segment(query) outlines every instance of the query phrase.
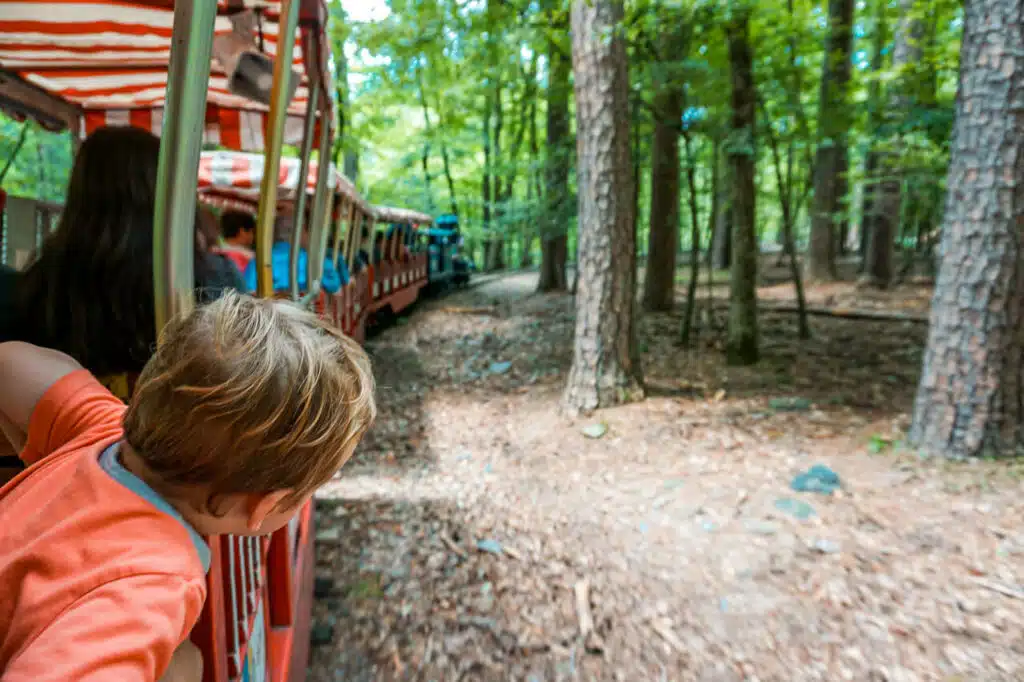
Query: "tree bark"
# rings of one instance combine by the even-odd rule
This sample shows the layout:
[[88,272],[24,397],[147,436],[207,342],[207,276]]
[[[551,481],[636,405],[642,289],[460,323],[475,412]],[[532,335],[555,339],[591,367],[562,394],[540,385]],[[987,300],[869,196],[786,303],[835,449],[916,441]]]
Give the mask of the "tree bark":
[[484,271],[489,269],[489,256],[491,249],[491,208],[492,202],[491,169],[492,165],[491,152],[491,118],[492,110],[490,93],[485,98],[485,102],[482,123],[484,162],[481,185],[482,215],[483,250],[482,263]]
[[335,92],[338,104],[337,124],[338,129],[331,155],[335,163],[342,165],[344,175],[355,184],[358,180],[359,162],[358,150],[355,142],[350,139],[346,125],[349,111],[349,92],[347,82],[347,60],[344,54],[339,54],[335,59],[336,77]]
[[[685,308],[681,325],[680,341],[684,346],[690,344],[692,331],[697,327],[693,324],[696,311],[696,299],[700,265],[700,233],[699,200],[696,182],[696,161],[692,146],[691,134],[684,130],[683,135],[686,158],[686,174],[688,193],[688,204],[690,215],[690,237],[691,241],[690,256],[690,269]],[[710,298],[707,305],[711,305]]]
[[728,155],[717,151],[715,162],[720,170],[718,176],[714,217],[714,231],[711,249],[711,269],[718,270],[724,270],[730,268],[732,261],[732,243],[733,215],[732,211],[733,177],[729,162]]
[[643,308],[648,311],[667,311],[672,309],[674,302],[676,256],[679,246],[680,217],[679,213],[680,187],[679,121],[682,115],[682,90],[670,82],[661,84],[654,103],[655,114],[654,137],[651,152],[651,170],[650,179],[651,193],[648,243],[643,295]]
[[798,207],[794,201],[793,144],[788,145],[785,169],[773,123],[766,107],[762,106],[764,118],[764,129],[768,138],[768,146],[771,152],[778,190],[777,194],[782,215],[782,238],[783,254],[788,260],[796,296],[798,316],[798,334],[801,339],[809,339],[811,335],[807,315],[807,309],[801,271],[797,259],[794,232],[794,225],[798,212]]
[[[867,284],[883,289],[890,285],[894,274],[894,240],[899,232],[901,219],[903,173],[901,156],[897,137],[894,150],[881,154],[878,158],[880,178],[874,199],[874,216],[866,266],[863,279]],[[897,74],[895,81],[889,86],[887,114],[897,122],[905,118],[913,102],[912,90],[915,79],[911,74],[923,55],[921,43],[924,27],[917,5],[922,0],[901,0],[900,7],[901,20],[896,32],[893,53],[893,68]]]
[[911,442],[927,452],[949,456],[1022,455],[1024,444],[1024,281],[1024,106],[1024,0],[969,0],[965,6],[960,75],[940,251],[942,255],[930,317],[929,333],[910,435]]
[[[544,215],[540,222],[541,262],[538,284],[538,292],[567,291],[568,283],[566,274],[567,248],[567,227],[569,219],[569,175],[571,159],[570,102],[570,81],[571,63],[555,40],[556,36],[549,36],[546,132]],[[564,21],[552,22],[555,28],[565,28]]]
[[628,94],[628,68],[622,22],[623,4],[614,0],[577,0],[572,7],[572,32],[578,139],[578,185],[579,197],[578,290],[576,296],[576,320],[573,360],[562,402],[570,415],[643,397],[635,339],[634,307],[636,244],[633,209]]
[[[491,145],[491,180],[492,202],[491,213],[492,223],[491,244],[486,261],[488,270],[499,270],[504,268],[504,231],[506,227],[504,217],[505,211],[502,178],[502,169],[504,162],[502,155],[502,134],[504,125],[503,106],[503,84],[500,73],[495,77],[492,105],[494,112],[494,121]],[[500,68],[495,64],[494,69]]]
[[807,279],[813,282],[834,280],[837,276],[835,261],[839,239],[840,212],[845,210],[844,204],[846,184],[847,142],[851,121],[848,87],[851,71],[854,5],[854,0],[829,0],[829,33],[825,47],[825,59],[821,78],[818,140],[814,170],[814,202],[806,268]]
[[755,364],[759,358],[756,288],[759,249],[755,223],[756,215],[755,158],[756,90],[754,81],[752,49],[749,40],[749,16],[746,10],[739,10],[726,26],[731,78],[731,105],[732,115],[730,141],[728,152],[733,185],[732,199],[733,219],[732,239],[733,255],[730,276],[730,305],[726,349],[727,363],[735,365]]
[[[533,95],[530,100],[528,115],[529,135],[528,141],[529,153],[526,200],[531,215],[534,211],[534,200],[542,197],[537,193],[539,189],[535,176],[539,151],[537,133],[536,117],[537,87],[536,78],[537,72],[534,68]],[[520,268],[527,268],[533,266],[533,247],[535,234],[534,223],[528,216],[523,222],[523,249],[520,261]]]

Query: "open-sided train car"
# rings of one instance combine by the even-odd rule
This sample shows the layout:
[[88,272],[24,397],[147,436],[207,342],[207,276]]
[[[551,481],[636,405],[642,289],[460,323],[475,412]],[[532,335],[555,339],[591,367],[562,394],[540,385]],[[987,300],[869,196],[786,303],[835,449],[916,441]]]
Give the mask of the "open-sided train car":
[[[154,225],[154,303],[158,327],[192,305],[192,255],[200,146],[203,142],[241,151],[265,152],[266,167],[277,168],[283,143],[302,144],[302,168],[307,168],[313,145],[323,159],[333,142],[333,88],[327,67],[326,6],[323,0],[63,0],[58,6],[42,0],[5,0],[0,11],[0,108],[19,119],[30,118],[48,130],[71,130],[75,142],[102,125],[128,125],[149,130],[162,137]],[[308,504],[295,522],[270,538],[208,537],[212,552],[207,603],[191,638],[204,651],[204,681],[253,680],[302,681],[306,672],[313,579],[313,513]],[[258,294],[273,295],[269,256],[278,189],[272,174],[262,178],[257,205]],[[318,170],[310,215],[314,233],[310,282],[315,282],[329,222],[327,165]],[[14,235],[21,220],[32,220],[30,242],[38,246],[52,222],[54,208],[13,200],[5,202],[6,235]],[[5,241],[4,262],[20,266],[28,249],[12,240]]]
[[[328,186],[334,197],[330,219],[332,229],[327,231],[324,253],[344,263],[343,271],[349,273],[350,279],[336,295],[316,294],[322,312],[332,318],[347,333],[360,340],[364,338],[366,327],[379,312],[398,313],[414,302],[427,282],[427,254],[417,249],[415,237],[420,225],[428,225],[433,221],[429,215],[406,209],[372,206],[363,199],[350,181],[331,164],[328,174]],[[265,166],[262,157],[251,154],[219,151],[202,153],[199,166],[199,196],[202,203],[217,208],[232,208],[255,213]],[[279,201],[297,203],[301,162],[295,158],[282,158],[278,175]],[[307,193],[312,194],[316,188],[319,169],[316,162],[310,162],[307,174]],[[380,239],[373,249],[377,235]]]

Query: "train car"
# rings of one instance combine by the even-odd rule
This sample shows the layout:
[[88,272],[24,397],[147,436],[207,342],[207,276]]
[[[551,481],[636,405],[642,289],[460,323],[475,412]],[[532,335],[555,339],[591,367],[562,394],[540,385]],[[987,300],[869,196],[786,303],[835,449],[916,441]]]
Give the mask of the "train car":
[[[351,280],[339,294],[318,298],[324,310],[345,332],[360,340],[364,338],[366,328],[374,323],[377,316],[389,316],[402,311],[416,301],[427,282],[427,255],[415,248],[415,237],[421,226],[433,222],[429,215],[406,209],[370,205],[360,195],[351,181],[332,165],[328,173],[328,185],[335,198],[331,221],[334,226],[327,237],[326,253],[343,262]],[[255,213],[264,169],[261,156],[251,154],[220,151],[202,153],[199,166],[199,195],[201,203],[218,208],[230,207]],[[297,203],[301,162],[298,158],[283,158],[278,175],[279,202]],[[307,174],[307,194],[312,195],[316,187],[319,170],[316,162],[311,162]]]
[[[154,306],[158,328],[193,304],[192,261],[201,145],[205,143],[242,152],[260,152],[263,168],[280,168],[283,143],[301,145],[298,177],[307,176],[313,147],[325,159],[335,134],[326,33],[326,0],[62,0],[58,10],[43,0],[4,0],[0,14],[0,108],[19,119],[29,118],[50,131],[70,130],[75,143],[102,125],[127,125],[147,129],[161,137],[154,231]],[[204,682],[254,681],[302,682],[307,666],[313,579],[313,509],[308,504],[294,522],[269,538],[208,537],[212,552],[207,603],[191,638],[204,653]],[[347,316],[339,316],[337,300],[323,301],[316,288],[329,239],[353,258],[357,239],[338,240],[343,215],[351,236],[376,219],[374,210],[332,190],[328,163],[313,169],[315,192],[298,192],[294,198],[296,214],[308,213],[313,235],[310,246],[310,292],[298,292],[293,265],[290,294],[319,308],[355,335],[360,314],[374,303],[368,268],[363,290],[349,286],[342,295]],[[12,198],[4,203],[4,263],[21,266],[45,237],[57,208]],[[275,295],[269,262],[279,185],[277,173],[261,173],[256,194],[258,295]],[[118,391],[126,399],[132,379],[126,376]]]
[[374,271],[372,292],[373,298],[372,311],[386,315],[397,314],[417,300],[427,285],[429,268],[427,254],[420,246],[418,236],[423,230],[423,226],[432,224],[433,220],[429,215],[406,209],[382,206],[374,206],[374,213],[382,245],[379,254],[375,248],[369,266]]

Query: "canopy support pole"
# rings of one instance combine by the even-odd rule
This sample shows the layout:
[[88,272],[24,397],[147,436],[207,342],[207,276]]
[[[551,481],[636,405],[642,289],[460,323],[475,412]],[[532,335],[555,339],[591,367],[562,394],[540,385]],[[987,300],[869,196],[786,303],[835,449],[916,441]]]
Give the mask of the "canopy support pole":
[[348,264],[351,272],[355,271],[359,248],[363,239],[364,217],[357,203],[353,202],[351,208],[349,221],[351,235],[347,243],[348,249]]
[[[256,234],[256,248],[257,294],[262,297],[271,297],[274,293],[273,275],[271,257],[273,245],[280,163],[288,105],[286,98],[292,73],[292,64],[300,0],[282,0],[281,5],[277,52],[274,62],[272,90],[266,142],[264,171],[261,181]],[[204,1],[215,8],[217,3],[206,0],[193,0],[197,2]]]
[[[300,151],[300,164],[298,181],[296,190],[295,213],[295,223],[291,243],[289,266],[290,278],[290,293],[292,301],[297,301],[299,297],[299,286],[298,263],[301,246],[301,239],[304,229],[304,216],[307,200],[307,183],[317,112],[319,88],[316,84],[311,83],[307,109],[305,117],[302,147]],[[319,185],[315,191],[321,191]],[[307,286],[310,281],[307,277]]]
[[[307,261],[307,276],[311,292],[315,283],[319,287],[323,274],[323,265],[326,242],[327,226],[330,220],[330,212],[327,208],[328,199],[332,196],[329,184],[331,164],[329,156],[334,132],[332,127],[328,127],[326,131],[322,130],[318,158],[317,184],[310,224],[311,228],[309,251]],[[325,122],[329,119],[327,106],[325,106],[323,119]]]
[[208,0],[176,0],[174,7],[174,20],[167,80],[166,98],[157,175],[153,237],[155,316],[158,338],[164,326],[176,316],[187,313],[193,307],[194,273],[193,260],[196,228],[197,172],[205,124],[205,107],[210,72],[206,66],[210,63],[217,4]]

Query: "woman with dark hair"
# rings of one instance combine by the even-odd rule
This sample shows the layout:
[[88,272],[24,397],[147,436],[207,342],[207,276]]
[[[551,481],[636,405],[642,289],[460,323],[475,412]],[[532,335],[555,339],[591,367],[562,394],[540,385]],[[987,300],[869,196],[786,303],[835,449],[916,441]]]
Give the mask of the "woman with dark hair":
[[[34,262],[16,279],[14,297],[14,324],[9,327],[12,337],[68,353],[96,376],[139,372],[155,347],[153,229],[157,171],[160,138],[140,129],[126,127],[100,127],[83,142],[75,160],[60,223],[41,248]],[[207,296],[216,297],[228,286],[237,286],[238,282],[226,284],[204,248],[198,242],[195,257],[195,286]]]

